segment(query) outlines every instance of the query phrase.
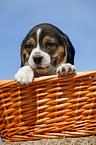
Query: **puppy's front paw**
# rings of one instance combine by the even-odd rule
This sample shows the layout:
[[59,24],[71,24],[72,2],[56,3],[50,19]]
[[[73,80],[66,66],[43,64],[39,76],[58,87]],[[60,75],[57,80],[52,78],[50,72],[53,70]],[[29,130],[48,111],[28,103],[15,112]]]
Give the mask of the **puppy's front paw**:
[[28,66],[23,66],[23,67],[19,69],[15,76],[15,80],[19,83],[22,84],[28,84],[32,82],[34,77],[34,73],[30,66],[26,65]]
[[67,64],[63,64],[57,68],[57,75],[66,75],[74,73],[76,69],[75,66],[69,63],[65,63]]

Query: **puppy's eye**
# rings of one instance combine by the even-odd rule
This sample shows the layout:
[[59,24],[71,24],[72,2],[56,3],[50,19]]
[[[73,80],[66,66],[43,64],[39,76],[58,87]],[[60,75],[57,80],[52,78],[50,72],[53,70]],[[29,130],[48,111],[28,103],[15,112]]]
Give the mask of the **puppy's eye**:
[[27,47],[28,48],[33,48],[33,45],[32,44],[28,44]]
[[46,47],[51,47],[55,46],[55,43],[47,42],[46,45]]

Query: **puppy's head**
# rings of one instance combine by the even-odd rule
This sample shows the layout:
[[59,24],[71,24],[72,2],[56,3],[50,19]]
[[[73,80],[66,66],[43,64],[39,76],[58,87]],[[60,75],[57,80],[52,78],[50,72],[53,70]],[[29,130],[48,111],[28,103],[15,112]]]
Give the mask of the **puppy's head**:
[[30,31],[23,41],[21,47],[21,67],[27,64],[29,64],[37,74],[42,75],[52,74],[56,69],[59,64],[63,62],[68,63],[74,64],[74,49],[70,41],[66,35],[60,30],[56,27],[50,24],[41,24],[36,26],[32,29]]

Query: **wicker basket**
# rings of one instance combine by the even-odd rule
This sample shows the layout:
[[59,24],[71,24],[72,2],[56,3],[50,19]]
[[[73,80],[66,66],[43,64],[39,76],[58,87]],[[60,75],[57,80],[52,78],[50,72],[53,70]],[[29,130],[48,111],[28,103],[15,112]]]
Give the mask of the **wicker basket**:
[[91,71],[89,72],[83,72],[64,77],[51,76],[47,77],[43,77],[35,79],[34,82],[29,85],[19,85],[15,80],[10,80],[0,81],[0,124],[1,138],[5,141],[33,140],[43,138],[52,138],[73,137],[91,135],[96,134],[96,71]]

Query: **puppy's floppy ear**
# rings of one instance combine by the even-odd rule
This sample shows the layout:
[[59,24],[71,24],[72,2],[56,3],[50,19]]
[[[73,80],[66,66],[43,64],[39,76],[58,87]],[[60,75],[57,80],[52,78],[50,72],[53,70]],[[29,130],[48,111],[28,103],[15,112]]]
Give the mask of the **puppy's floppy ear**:
[[25,38],[22,43],[21,46],[21,67],[24,66],[28,58],[26,57],[28,57],[28,53],[26,49],[26,38]]
[[72,44],[67,35],[63,33],[63,37],[64,45],[67,45],[65,46],[67,49],[67,63],[71,63],[70,64],[74,65],[74,62],[75,50]]
[[22,42],[21,47],[21,67],[25,66],[24,65],[23,54],[23,53],[25,45],[24,42]]

